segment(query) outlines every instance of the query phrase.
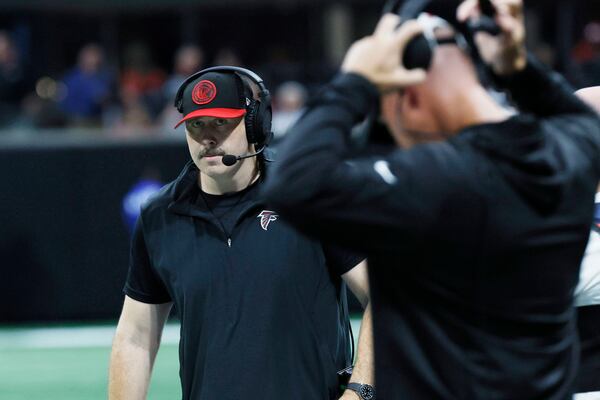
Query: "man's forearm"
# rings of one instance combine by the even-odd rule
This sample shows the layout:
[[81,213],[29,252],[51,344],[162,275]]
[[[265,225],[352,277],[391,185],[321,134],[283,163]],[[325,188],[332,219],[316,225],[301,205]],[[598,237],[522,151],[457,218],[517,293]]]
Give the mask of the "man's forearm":
[[307,111],[294,127],[278,149],[279,162],[275,163],[272,168],[273,172],[267,177],[263,190],[269,200],[282,211],[299,208],[303,210],[314,205],[314,195],[318,196],[322,190],[321,183],[329,181],[330,175],[342,161],[348,150],[348,139],[353,125],[361,120],[377,100],[377,91],[368,81],[359,76],[351,74],[341,74],[322,89],[322,95],[311,104]]
[[118,333],[114,340],[111,356],[109,375],[109,400],[142,400],[146,399],[152,368],[156,354],[157,349],[145,347],[131,340],[121,337]]
[[509,90],[512,98],[520,109],[527,112],[531,112],[541,117],[562,114],[574,114],[589,113],[593,111],[573,94],[573,89],[562,76],[546,67],[534,57],[530,56],[525,69],[511,76],[498,78],[499,84]]
[[[350,382],[360,383],[375,386],[374,363],[373,338],[373,333],[371,315],[371,307],[369,303],[364,310],[358,341],[356,360]],[[347,389],[344,393],[344,398],[352,398],[356,399],[359,396],[354,392]]]

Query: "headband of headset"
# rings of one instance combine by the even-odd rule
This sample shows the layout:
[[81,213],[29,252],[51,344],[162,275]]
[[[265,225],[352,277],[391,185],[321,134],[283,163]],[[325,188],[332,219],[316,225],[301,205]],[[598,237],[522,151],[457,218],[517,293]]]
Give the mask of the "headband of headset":
[[[466,24],[459,23],[456,17],[456,10],[461,0],[389,0],[385,6],[383,12],[397,14],[404,21],[418,18],[423,13],[431,14],[439,17],[456,30],[457,34],[455,40],[459,46],[463,46],[467,49],[476,63],[480,64],[481,60],[474,42],[473,36],[476,32],[483,31],[496,36],[500,31],[493,18],[495,10],[490,0],[478,0],[483,14],[478,21],[470,21]],[[431,62],[433,49],[436,41],[419,34],[406,46],[403,58],[403,65],[409,69],[416,68],[428,68]]]

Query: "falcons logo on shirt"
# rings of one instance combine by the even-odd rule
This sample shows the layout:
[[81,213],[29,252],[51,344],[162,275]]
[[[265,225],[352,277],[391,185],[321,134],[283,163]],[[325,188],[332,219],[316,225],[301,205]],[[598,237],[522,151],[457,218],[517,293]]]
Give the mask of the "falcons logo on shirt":
[[256,218],[260,218],[260,224],[263,230],[267,231],[269,223],[278,219],[278,215],[275,212],[267,210],[263,210]]

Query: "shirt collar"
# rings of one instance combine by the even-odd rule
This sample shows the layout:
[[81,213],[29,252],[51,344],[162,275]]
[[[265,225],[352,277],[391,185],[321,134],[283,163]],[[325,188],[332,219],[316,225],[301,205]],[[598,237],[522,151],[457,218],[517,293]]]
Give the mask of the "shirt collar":
[[[196,165],[190,160],[186,165],[177,179],[176,178],[173,200],[168,206],[169,211],[179,215],[196,217],[208,220],[214,219],[213,215],[203,202],[196,202],[197,193],[199,189],[197,185],[199,171]],[[248,211],[263,204],[259,198],[252,198],[246,205],[240,214],[241,217]],[[264,178],[264,170],[259,179],[255,184],[259,184]],[[268,162],[264,163],[266,170]]]

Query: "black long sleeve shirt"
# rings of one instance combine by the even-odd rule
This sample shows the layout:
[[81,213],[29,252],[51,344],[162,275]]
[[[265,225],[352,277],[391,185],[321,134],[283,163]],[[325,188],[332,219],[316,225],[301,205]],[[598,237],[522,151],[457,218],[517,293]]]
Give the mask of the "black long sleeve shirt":
[[573,293],[592,218],[594,194],[600,174],[600,122],[596,114],[576,98],[562,79],[531,60],[526,69],[504,82],[523,113],[502,122],[471,126],[445,142],[423,144],[371,160],[347,160],[351,126],[362,120],[378,96],[375,87],[359,75],[341,74],[326,86],[280,147],[278,164],[268,180],[265,194],[282,216],[309,233],[368,253],[375,340],[376,379],[378,399],[570,399],[579,356],[573,308]]

